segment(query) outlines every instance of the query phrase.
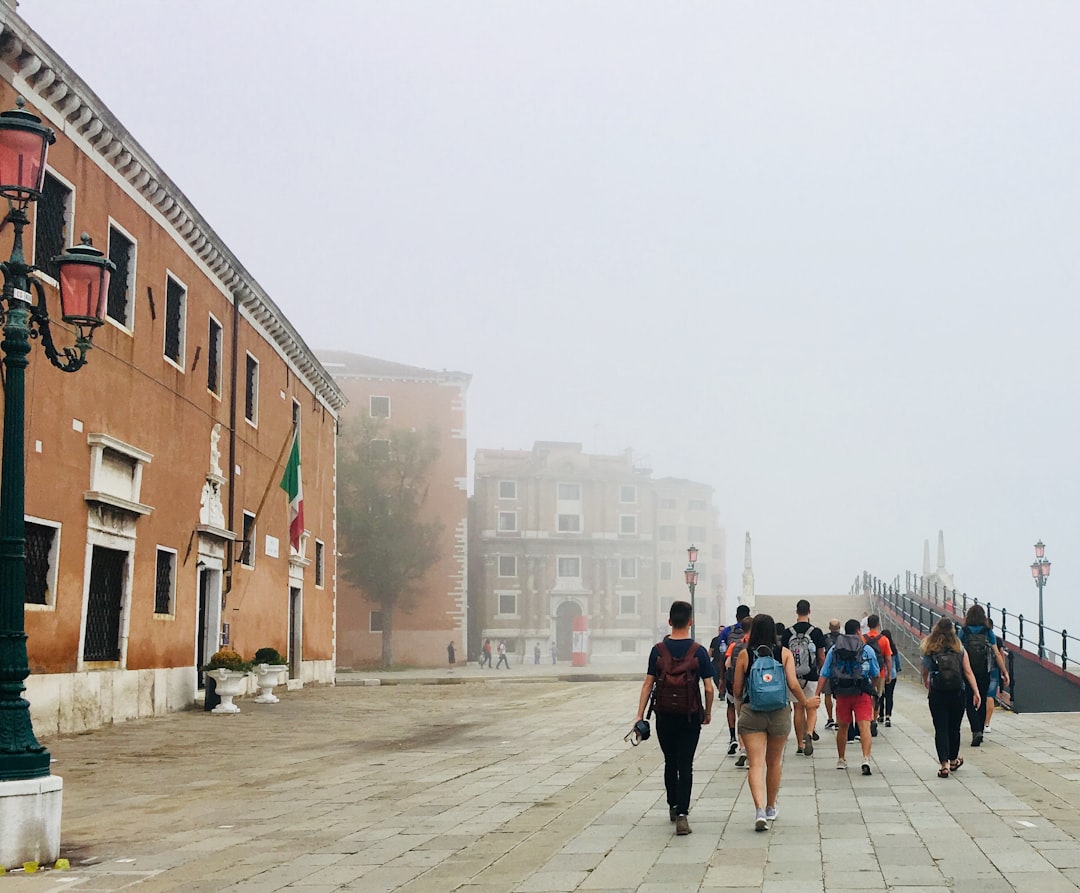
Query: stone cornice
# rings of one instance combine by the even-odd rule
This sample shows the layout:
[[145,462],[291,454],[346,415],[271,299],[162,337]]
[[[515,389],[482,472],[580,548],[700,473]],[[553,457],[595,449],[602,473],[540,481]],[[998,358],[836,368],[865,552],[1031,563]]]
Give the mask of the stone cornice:
[[344,394],[285,316],[175,184],[106,107],[98,96],[30,26],[6,6],[0,3],[0,60],[27,85],[26,98],[41,114],[60,124],[63,134],[77,135],[98,155],[97,163],[110,168],[154,209],[219,282],[223,291],[231,296],[282,353],[311,388],[336,412],[348,404]]

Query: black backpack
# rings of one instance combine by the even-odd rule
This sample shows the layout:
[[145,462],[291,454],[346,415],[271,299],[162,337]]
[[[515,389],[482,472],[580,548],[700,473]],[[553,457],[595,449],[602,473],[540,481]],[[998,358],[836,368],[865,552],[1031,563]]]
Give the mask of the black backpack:
[[948,692],[958,692],[962,689],[964,678],[962,662],[964,654],[950,650],[929,654],[933,666],[930,673],[930,688],[935,691]]
[[992,663],[992,647],[985,631],[980,633],[972,632],[970,628],[964,627],[963,643],[973,672],[980,684],[988,680]]
[[703,717],[704,713],[700,694],[699,679],[698,644],[692,641],[686,655],[678,661],[674,659],[664,640],[656,644],[658,653],[656,682],[652,694],[652,709],[657,713]]

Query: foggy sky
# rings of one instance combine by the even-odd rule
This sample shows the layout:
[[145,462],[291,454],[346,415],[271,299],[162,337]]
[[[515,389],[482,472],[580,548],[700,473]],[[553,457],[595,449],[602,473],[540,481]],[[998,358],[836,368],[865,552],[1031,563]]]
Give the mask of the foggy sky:
[[537,439],[581,441],[589,452],[633,450],[655,472],[711,482],[728,535],[730,589],[739,592],[744,530],[751,530],[759,593],[843,593],[862,568],[885,577],[921,568],[923,541],[945,531],[949,567],[968,594],[1035,615],[1031,543],[1042,537],[1054,566],[1046,597],[1048,623],[1080,630],[1076,372],[1080,118],[1080,7],[1072,3],[538,2],[187,2],[23,0],[19,12],[70,62],[193,202],[314,348],[341,349],[474,375],[468,398],[468,448],[529,448]]

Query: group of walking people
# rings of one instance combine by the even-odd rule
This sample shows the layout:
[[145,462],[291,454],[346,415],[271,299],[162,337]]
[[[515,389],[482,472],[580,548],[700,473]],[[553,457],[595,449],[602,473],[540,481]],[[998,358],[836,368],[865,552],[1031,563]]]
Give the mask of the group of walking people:
[[[639,697],[636,722],[655,716],[657,738],[664,757],[664,776],[669,814],[677,835],[693,833],[688,821],[692,789],[693,761],[703,725],[711,724],[713,703],[719,696],[725,700],[730,739],[728,754],[736,756],[736,766],[748,768],[748,782],[755,809],[754,829],[765,832],[776,819],[785,745],[794,726],[797,756],[811,756],[820,737],[815,728],[819,706],[824,698],[827,714],[826,730],[835,732],[838,770],[846,770],[848,742],[859,741],[861,775],[872,775],[872,742],[880,726],[892,726],[893,690],[902,667],[899,652],[888,630],[881,630],[878,615],[845,621],[830,620],[828,633],[811,624],[809,600],[803,599],[796,604],[797,622],[785,628],[766,613],[753,616],[745,605],[738,608],[734,625],[722,628],[707,650],[691,638],[691,604],[679,600],[671,605],[668,622],[672,632],[653,647]],[[1010,684],[1003,657],[983,608],[977,605],[970,608],[961,627],[944,617],[921,643],[923,682],[927,689],[941,779],[964,765],[959,753],[961,723],[966,713],[973,732],[972,746],[979,747],[988,728],[987,703],[995,694],[994,683]]]

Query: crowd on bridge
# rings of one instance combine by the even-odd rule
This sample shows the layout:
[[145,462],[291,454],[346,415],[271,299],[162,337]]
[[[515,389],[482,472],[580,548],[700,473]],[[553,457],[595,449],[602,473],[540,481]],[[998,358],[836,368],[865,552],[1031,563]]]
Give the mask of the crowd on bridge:
[[[753,616],[747,605],[738,606],[734,623],[721,627],[707,649],[692,638],[692,604],[674,601],[669,612],[670,633],[652,648],[640,693],[635,723],[627,737],[637,742],[651,736],[650,718],[654,718],[658,743],[663,754],[666,803],[677,836],[693,833],[688,820],[692,796],[693,763],[703,727],[712,723],[714,704],[723,699],[729,735],[728,753],[736,767],[746,769],[755,810],[754,828],[766,832],[777,818],[784,752],[793,729],[797,757],[812,757],[820,737],[816,727],[822,700],[826,709],[825,731],[834,732],[838,770],[846,771],[848,743],[858,742],[860,775],[873,775],[872,744],[881,727],[892,727],[893,691],[903,666],[897,642],[876,613],[844,621],[829,619],[827,631],[812,624],[810,601],[801,598],[795,606],[796,621],[788,627],[763,612]],[[998,687],[1009,683],[1004,657],[984,608],[973,604],[960,625],[944,617],[919,644],[919,667],[934,728],[938,778],[946,779],[961,768],[961,726],[966,716],[971,732],[971,747],[979,747],[988,732]]]

